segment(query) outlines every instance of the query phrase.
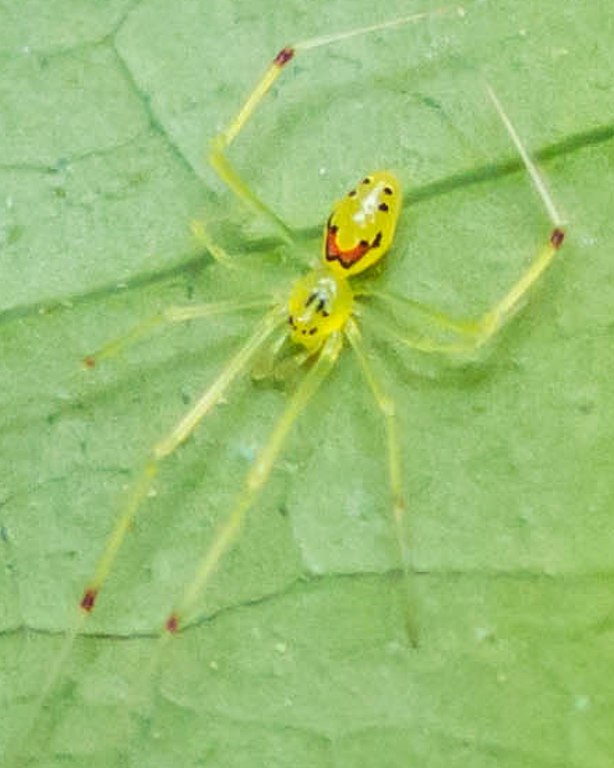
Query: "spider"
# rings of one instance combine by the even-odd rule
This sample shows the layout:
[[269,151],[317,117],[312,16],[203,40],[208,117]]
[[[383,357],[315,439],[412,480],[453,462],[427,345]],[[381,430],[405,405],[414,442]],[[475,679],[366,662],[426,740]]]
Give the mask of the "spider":
[[[164,620],[161,636],[163,642],[190,623],[196,604],[220,562],[236,540],[247,515],[264,488],[295,423],[346,349],[354,355],[385,427],[391,514],[408,593],[412,567],[405,529],[406,508],[396,406],[373,365],[362,338],[359,321],[370,322],[400,346],[426,353],[471,357],[494,338],[519,309],[533,287],[551,265],[565,238],[563,223],[542,176],[533,162],[493,88],[486,82],[485,91],[517,151],[546,210],[551,226],[542,246],[521,276],[491,308],[474,321],[460,321],[434,308],[413,302],[434,334],[414,334],[384,322],[368,310],[371,304],[402,312],[408,299],[354,279],[381,262],[391,249],[402,206],[401,184],[391,170],[369,170],[345,196],[335,203],[324,225],[322,253],[318,264],[293,282],[285,299],[232,300],[196,306],[171,307],[85,358],[86,367],[92,368],[156,326],[216,316],[266,306],[265,314],[204,392],[168,433],[154,445],[144,467],[134,482],[92,576],[79,598],[79,616],[40,696],[41,707],[54,685],[84,621],[92,614],[124,540],[149,493],[162,461],[177,450],[228,392],[238,377],[248,374],[265,350],[273,365],[288,366],[302,374],[272,430],[251,465],[233,506],[218,528],[181,595]],[[299,54],[380,30],[414,23],[433,13],[413,15],[378,24],[309,39],[281,49],[227,127],[212,140],[209,156],[213,168],[234,194],[253,209],[271,220],[285,238],[292,234],[281,219],[266,206],[239,175],[226,154],[278,78]],[[215,242],[204,224],[193,228],[214,259],[230,269],[242,268]],[[417,632],[409,601],[406,610],[409,639],[416,645]]]

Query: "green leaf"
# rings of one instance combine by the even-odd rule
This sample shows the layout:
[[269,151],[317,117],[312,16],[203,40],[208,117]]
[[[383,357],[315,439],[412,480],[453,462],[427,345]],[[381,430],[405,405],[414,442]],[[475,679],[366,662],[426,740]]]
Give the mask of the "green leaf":
[[[568,241],[526,308],[478,365],[456,367],[406,354],[363,326],[385,387],[395,398],[401,426],[420,648],[409,646],[403,625],[403,584],[390,514],[383,424],[348,350],[295,429],[266,489],[187,626],[166,645],[157,641],[165,618],[181,593],[288,397],[282,388],[246,377],[184,446],[167,459],[120,552],[91,619],[82,626],[34,724],[36,702],[76,620],[77,606],[130,486],[155,442],[178,421],[253,328],[257,313],[168,327],[86,373],[79,365],[84,356],[166,306],[250,295],[258,288],[286,284],[301,262],[205,165],[207,140],[228,123],[275,53],[285,43],[415,12],[417,5],[337,1],[327,4],[249,2],[30,0],[0,6],[0,457],[0,746],[8,766],[270,766],[607,768],[614,752],[612,670],[613,474],[614,469],[612,216],[603,201],[614,163],[610,16],[596,4],[478,2],[421,23],[298,55],[229,152],[248,183],[297,231],[297,250],[319,250],[319,232],[332,203],[370,169],[392,168],[404,184],[406,202],[397,242],[377,280],[460,317],[477,317],[504,293],[548,237],[550,223],[483,88],[482,77],[492,83],[531,153],[540,158],[555,200],[568,220]],[[203,217],[247,269],[232,272],[214,265],[190,232],[189,221]]]

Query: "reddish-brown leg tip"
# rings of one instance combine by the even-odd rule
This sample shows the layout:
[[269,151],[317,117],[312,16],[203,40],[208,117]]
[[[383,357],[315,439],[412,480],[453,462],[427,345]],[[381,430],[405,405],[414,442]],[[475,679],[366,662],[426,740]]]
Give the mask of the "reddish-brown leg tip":
[[179,619],[177,614],[171,614],[167,619],[165,624],[165,628],[168,633],[174,634],[178,631],[179,625]]
[[96,364],[95,358],[92,356],[86,356],[83,360],[84,366],[90,369],[94,368]]
[[295,53],[294,49],[290,47],[284,47],[277,55],[274,60],[274,64],[281,68],[286,64],[294,57]]
[[97,590],[89,588],[84,593],[82,598],[80,602],[80,608],[85,612],[89,613],[93,610],[97,596]]
[[557,249],[560,248],[563,243],[565,238],[565,234],[563,230],[562,230],[557,227],[553,231],[550,238],[550,242],[553,247]]

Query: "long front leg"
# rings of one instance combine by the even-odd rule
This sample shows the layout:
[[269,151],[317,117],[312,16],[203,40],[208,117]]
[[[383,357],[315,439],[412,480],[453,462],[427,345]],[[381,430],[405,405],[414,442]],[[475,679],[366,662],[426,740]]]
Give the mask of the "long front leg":
[[[425,306],[421,306],[421,313],[434,332],[451,336],[451,341],[441,340],[434,334],[427,333],[421,334],[396,328],[386,323],[367,309],[365,316],[369,323],[379,328],[384,334],[409,347],[420,352],[450,355],[471,356],[476,354],[495,337],[522,306],[528,293],[552,263],[564,240],[564,231],[556,226],[550,233],[550,238],[521,276],[504,295],[504,296],[480,317],[472,320],[463,320],[449,316],[442,312]],[[392,307],[402,308],[404,304],[416,311],[416,302],[409,302],[403,297],[386,291],[373,291],[363,294]]]
[[441,341],[434,337],[399,331],[374,318],[375,322],[386,333],[407,346],[420,351],[448,354],[471,355],[487,344],[506,324],[522,306],[529,292],[552,264],[565,239],[564,223],[542,175],[527,151],[500,100],[490,85],[486,84],[486,90],[512,142],[518,151],[527,172],[550,220],[551,226],[547,240],[521,276],[497,302],[479,318],[472,320],[459,320],[440,311],[383,291],[363,291],[362,295],[369,296],[391,306],[401,307],[405,303],[407,307],[420,312],[435,329],[454,336],[452,341]]
[[378,31],[412,24],[437,15],[452,12],[462,15],[461,8],[441,8],[428,12],[413,14],[384,22],[341,32],[310,38],[282,48],[273,60],[258,83],[249,94],[244,103],[227,127],[213,138],[210,145],[209,158],[211,164],[219,176],[236,195],[271,221],[285,239],[291,240],[291,232],[283,220],[266,205],[241,177],[227,158],[226,152],[253,115],[260,103],[273,86],[284,69],[298,55],[307,51],[331,45]]

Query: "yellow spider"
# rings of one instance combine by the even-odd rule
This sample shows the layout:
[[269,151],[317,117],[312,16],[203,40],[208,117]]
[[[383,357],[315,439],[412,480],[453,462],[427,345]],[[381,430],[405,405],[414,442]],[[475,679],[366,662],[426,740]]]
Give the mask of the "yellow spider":
[[[352,289],[351,279],[383,258],[391,247],[401,207],[400,183],[390,171],[381,170],[368,173],[347,195],[335,204],[324,228],[321,264],[294,282],[285,303],[275,303],[197,402],[154,447],[150,458],[135,485],[99,560],[95,574],[84,590],[80,603],[83,615],[91,613],[125,536],[154,479],[160,462],[184,442],[209,411],[224,397],[235,379],[250,369],[250,364],[281,328],[295,346],[303,349],[296,361],[305,363],[306,373],[291,396],[270,437],[256,457],[233,509],[222,523],[177,605],[171,610],[164,623],[167,634],[179,631],[219,562],[237,536],[245,516],[266,483],[291,428],[337,360],[346,339],[353,350],[384,419],[388,441],[388,469],[393,517],[405,572],[409,571],[409,554],[404,543],[403,526],[404,504],[400,453],[394,403],[384,389],[366,355],[354,313],[355,303],[364,297],[395,304],[399,297],[362,287],[358,297]],[[422,311],[433,324],[457,337],[449,343],[423,337],[397,336],[403,344],[426,353],[469,354],[487,343],[513,315],[526,294],[550,264],[565,238],[561,220],[544,182],[492,88],[484,86],[536,186],[552,222],[549,238],[521,277],[493,307],[473,323],[461,322],[427,306]],[[212,140],[210,161],[220,176],[238,196],[276,222],[283,231],[288,231],[282,221],[263,204],[232,167],[225,153],[281,73],[298,53],[389,27],[412,23],[428,15],[420,14],[386,23],[303,41],[280,51],[228,127]],[[116,340],[85,360],[90,368],[160,322],[176,322],[254,307],[254,302],[233,301],[200,306],[172,307],[123,338]],[[214,257],[222,263],[232,263],[232,258],[213,242],[202,224],[196,230]],[[415,642],[415,630],[409,618],[410,635]]]
[[[236,539],[246,516],[266,484],[287,437],[297,419],[334,366],[346,342],[356,358],[383,419],[387,437],[387,459],[391,509],[407,588],[412,567],[404,530],[405,501],[395,405],[368,358],[361,337],[356,308],[361,305],[360,321],[369,322],[369,304],[380,304],[402,310],[405,298],[370,287],[362,281],[357,289],[353,278],[379,262],[390,251],[403,201],[398,179],[387,170],[374,170],[361,177],[356,186],[334,205],[324,227],[320,264],[296,280],[282,303],[272,298],[263,317],[198,400],[166,435],[154,446],[142,472],[138,476],[79,601],[79,617],[66,639],[64,648],[41,693],[39,711],[55,684],[77,634],[96,606],[101,589],[109,577],[122,544],[150,490],[161,462],[178,448],[228,392],[236,378],[251,371],[258,356],[268,349],[273,357],[284,347],[294,365],[303,367],[304,374],[288,398],[282,414],[254,460],[235,501],[200,560],[191,579],[164,620],[161,638],[164,642],[190,620],[196,604],[221,559]],[[520,307],[527,294],[551,264],[565,237],[562,222],[544,181],[527,152],[493,89],[487,83],[484,88],[535,186],[551,222],[542,247],[519,279],[484,315],[472,322],[461,322],[437,310],[415,303],[434,332],[431,336],[413,336],[394,327],[384,329],[396,342],[424,353],[471,355],[492,339]],[[253,208],[268,217],[287,236],[292,236],[286,226],[252,191],[228,161],[227,151],[279,76],[300,53],[387,28],[414,23],[428,14],[420,14],[370,26],[306,40],[280,50],[229,126],[211,141],[210,163],[232,191]],[[190,307],[171,307],[85,359],[90,368],[159,324],[183,322],[263,306],[262,300],[231,300]],[[213,257],[223,265],[234,261],[215,241],[203,225],[195,228]],[[415,643],[416,631],[409,602],[407,607],[409,638]]]

